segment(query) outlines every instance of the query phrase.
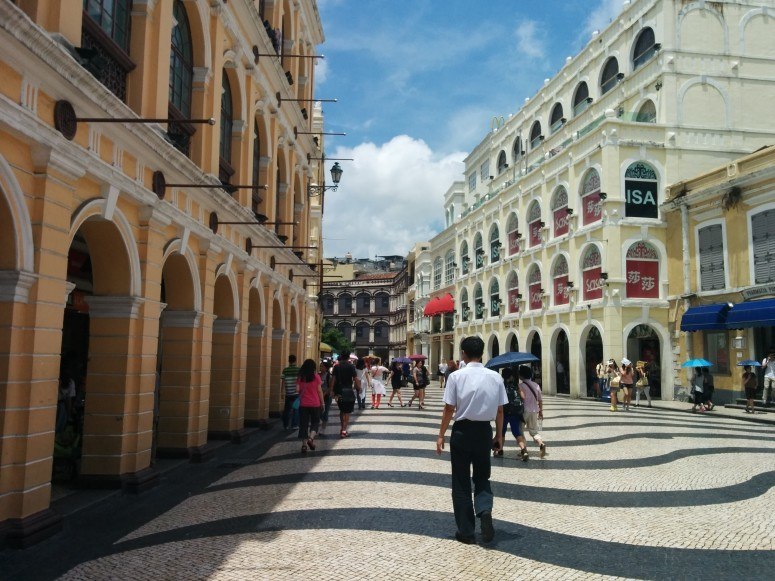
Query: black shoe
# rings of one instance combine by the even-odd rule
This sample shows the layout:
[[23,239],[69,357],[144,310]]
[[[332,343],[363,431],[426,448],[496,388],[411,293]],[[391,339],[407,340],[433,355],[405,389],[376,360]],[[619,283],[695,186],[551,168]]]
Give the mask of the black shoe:
[[487,543],[492,541],[494,537],[495,533],[492,520],[492,515],[490,511],[483,511],[480,517],[480,523],[482,540]]
[[464,537],[460,532],[456,532],[455,537],[456,540],[461,543],[471,545],[476,544],[476,540],[475,537]]

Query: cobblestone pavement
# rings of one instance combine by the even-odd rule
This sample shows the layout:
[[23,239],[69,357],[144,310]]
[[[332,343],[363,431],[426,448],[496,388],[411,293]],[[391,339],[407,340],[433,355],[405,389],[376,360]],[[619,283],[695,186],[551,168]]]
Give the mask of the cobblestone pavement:
[[363,579],[439,580],[456,579],[771,579],[775,565],[775,429],[711,414],[691,415],[670,410],[639,408],[613,414],[601,403],[548,398],[543,432],[549,447],[546,459],[539,459],[534,444],[527,464],[516,459],[516,446],[510,435],[504,459],[493,459],[495,540],[489,544],[463,545],[454,540],[448,449],[439,459],[434,453],[441,408],[438,384],[430,386],[427,410],[392,408],[368,410],[356,416],[349,439],[338,439],[333,423],[315,451],[303,456],[294,434],[273,432],[251,443],[221,448],[216,459],[204,465],[184,465],[166,474],[160,486],[140,497],[116,495],[67,518],[64,532],[30,550],[0,553],[0,579],[132,580]]

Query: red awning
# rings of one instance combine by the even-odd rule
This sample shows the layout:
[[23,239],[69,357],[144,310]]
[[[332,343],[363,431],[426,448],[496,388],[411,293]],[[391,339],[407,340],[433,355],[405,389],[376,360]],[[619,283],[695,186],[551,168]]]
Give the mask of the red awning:
[[426,305],[423,312],[423,316],[433,316],[438,314],[438,303],[440,302],[438,297],[437,297],[430,300]]
[[442,297],[437,299],[436,314],[443,314],[450,313],[454,312],[454,300],[451,294],[447,293],[446,295]]

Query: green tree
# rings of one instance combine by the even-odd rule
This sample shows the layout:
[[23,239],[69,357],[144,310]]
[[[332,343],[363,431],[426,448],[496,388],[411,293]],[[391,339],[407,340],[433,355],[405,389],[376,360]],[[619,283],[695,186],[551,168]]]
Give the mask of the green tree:
[[345,350],[352,351],[353,347],[352,343],[335,327],[329,323],[325,323],[321,336],[321,340],[331,346],[334,351],[338,354],[343,352]]

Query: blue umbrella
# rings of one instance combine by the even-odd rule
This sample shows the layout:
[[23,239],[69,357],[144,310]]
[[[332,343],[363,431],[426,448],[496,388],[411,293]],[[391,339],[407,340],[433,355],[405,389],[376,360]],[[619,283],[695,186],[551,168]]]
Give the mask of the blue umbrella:
[[539,358],[531,353],[521,352],[508,352],[490,359],[485,366],[490,369],[497,370],[501,368],[519,364],[539,361]]
[[411,359],[405,356],[400,356],[402,357],[397,357],[392,360],[396,362],[403,364],[404,363],[411,363]]
[[704,359],[700,358],[690,359],[683,363],[681,367],[684,368],[709,367],[713,365],[712,363]]
[[761,367],[761,363],[757,361],[748,359],[750,360],[743,360],[737,363],[737,366],[744,366]]

